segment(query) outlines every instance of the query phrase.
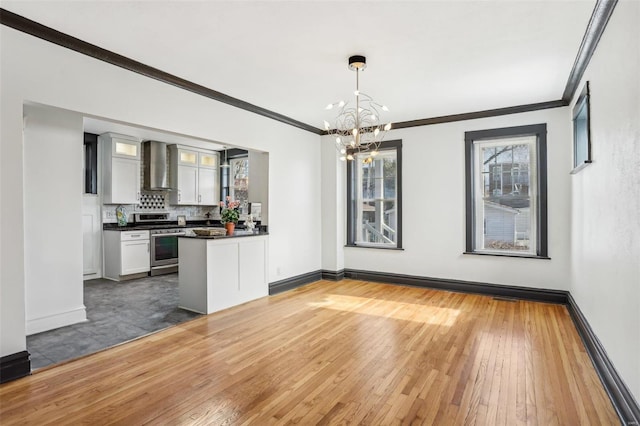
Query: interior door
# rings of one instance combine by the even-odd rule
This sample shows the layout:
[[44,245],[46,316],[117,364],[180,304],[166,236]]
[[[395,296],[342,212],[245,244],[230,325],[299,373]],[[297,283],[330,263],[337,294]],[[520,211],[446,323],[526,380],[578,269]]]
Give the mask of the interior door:
[[85,194],[83,198],[82,222],[83,228],[83,275],[84,279],[100,278],[102,276],[101,272],[102,268],[102,256],[101,252],[102,240],[102,235],[100,211],[100,201],[98,196],[94,194]]

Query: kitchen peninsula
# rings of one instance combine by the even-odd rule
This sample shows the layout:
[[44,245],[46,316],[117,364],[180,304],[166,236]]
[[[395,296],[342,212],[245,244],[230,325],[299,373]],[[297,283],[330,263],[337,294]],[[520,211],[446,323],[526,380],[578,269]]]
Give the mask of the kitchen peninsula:
[[179,292],[180,298],[179,307],[199,313],[208,314],[250,301],[268,295],[268,233],[253,234],[239,231],[230,236],[198,236],[192,233],[179,237]]

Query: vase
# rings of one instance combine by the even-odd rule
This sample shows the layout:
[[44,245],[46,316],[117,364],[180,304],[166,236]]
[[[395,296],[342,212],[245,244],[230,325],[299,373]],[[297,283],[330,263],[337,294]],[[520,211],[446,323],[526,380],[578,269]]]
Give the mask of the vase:
[[225,222],[226,234],[228,235],[232,235],[234,231],[235,227],[235,223],[231,222],[227,222],[226,224]]

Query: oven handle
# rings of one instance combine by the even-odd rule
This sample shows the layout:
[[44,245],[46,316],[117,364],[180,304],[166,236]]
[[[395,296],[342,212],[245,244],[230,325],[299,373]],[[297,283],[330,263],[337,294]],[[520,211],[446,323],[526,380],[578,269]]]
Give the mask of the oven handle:
[[177,233],[169,233],[157,234],[153,234],[150,236],[154,237],[173,236],[183,236],[187,234],[184,232],[179,232]]

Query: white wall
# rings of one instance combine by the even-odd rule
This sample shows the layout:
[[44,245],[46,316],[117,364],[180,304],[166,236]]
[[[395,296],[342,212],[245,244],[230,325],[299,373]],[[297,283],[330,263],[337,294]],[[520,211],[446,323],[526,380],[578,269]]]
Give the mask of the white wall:
[[345,225],[346,191],[344,178],[346,171],[345,163],[338,160],[338,155],[335,145],[335,139],[331,136],[323,136],[321,144],[322,176],[322,223],[322,269],[329,271],[339,271],[344,269],[344,249],[346,230]]
[[32,334],[87,320],[83,298],[83,263],[82,252],[83,248],[82,227],[77,225],[82,223],[82,143],[83,121],[81,115],[46,107],[25,105],[24,152],[24,223],[25,271],[26,334]]
[[639,402],[640,399],[640,76],[640,1],[619,1],[579,87],[577,97],[586,80],[590,81],[591,99],[591,134],[593,163],[571,177],[572,193],[572,270],[570,291],[606,350],[615,367]]
[[[571,142],[569,109],[565,107],[506,116],[395,130],[386,135],[386,140],[403,139],[403,251],[345,247],[344,252],[344,268],[354,269],[529,287],[568,290],[569,276],[570,183],[566,164],[570,159]],[[464,132],[468,131],[534,124],[547,122],[548,174],[549,260],[469,255],[462,254],[465,250],[465,203]],[[323,157],[323,186],[336,175],[329,155]],[[330,227],[322,232],[326,242],[334,238]],[[334,142],[328,138],[323,138],[324,150]],[[338,186],[344,186],[345,173],[341,172],[338,178],[343,179]],[[340,216],[345,217],[343,202]],[[323,253],[323,260],[330,255]]]
[[[104,63],[3,26],[0,31],[2,107],[0,114],[2,142],[0,147],[1,201],[0,231],[2,236],[0,259],[0,319],[0,356],[25,350],[25,267],[31,263],[31,254],[24,252],[25,229],[24,224],[25,210],[23,201],[25,188],[23,173],[25,168],[22,139],[22,118],[23,102],[28,101],[133,124],[269,152],[269,180],[271,188],[269,196],[269,280],[274,281],[321,269],[320,227],[304,226],[309,223],[320,223],[320,148],[317,135],[235,108]],[[304,224],[295,223],[295,212],[304,212]],[[81,245],[67,254],[82,259]],[[64,224],[81,230],[81,220],[76,224]]]

